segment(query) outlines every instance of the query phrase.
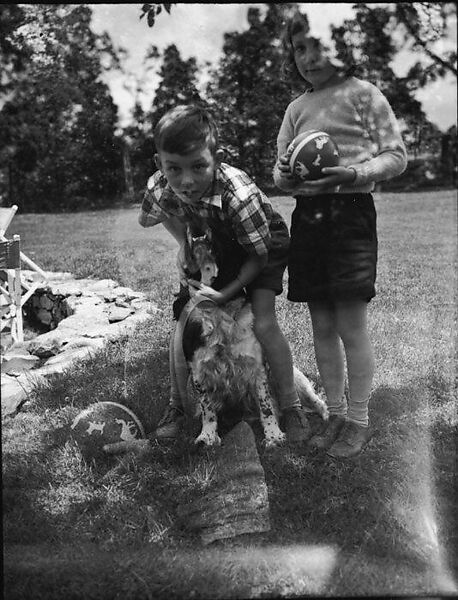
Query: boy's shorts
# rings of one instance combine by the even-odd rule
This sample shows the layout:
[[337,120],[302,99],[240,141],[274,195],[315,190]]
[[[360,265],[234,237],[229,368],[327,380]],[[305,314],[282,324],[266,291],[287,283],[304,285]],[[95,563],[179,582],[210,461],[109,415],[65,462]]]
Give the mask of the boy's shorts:
[[[274,218],[270,225],[271,239],[268,256],[268,262],[258,275],[246,288],[248,296],[256,289],[264,289],[273,290],[277,296],[283,292],[283,278],[288,262],[288,257],[290,238],[287,225],[281,217]],[[219,246],[217,250],[219,271],[218,276],[212,285],[217,290],[221,289],[236,278],[242,265],[247,260],[247,253],[234,238],[228,238],[224,232],[218,231],[214,237],[214,242]]]
[[264,289],[273,290],[277,296],[283,292],[283,278],[288,262],[290,239],[287,224],[283,221],[276,221],[271,223],[270,230],[272,236],[269,251],[267,264],[258,275],[246,288],[248,296],[256,289]]
[[297,302],[361,300],[368,301],[375,296],[375,288],[377,257],[376,213],[373,198],[370,193],[343,194],[335,193],[310,197],[296,196],[297,205],[292,215],[290,252],[288,264],[289,280],[288,299]]

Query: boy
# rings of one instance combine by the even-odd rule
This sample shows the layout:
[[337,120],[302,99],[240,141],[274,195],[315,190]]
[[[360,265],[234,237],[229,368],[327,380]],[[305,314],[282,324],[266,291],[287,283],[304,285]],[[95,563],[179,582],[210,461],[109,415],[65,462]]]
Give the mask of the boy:
[[[254,319],[254,332],[260,343],[278,389],[278,401],[288,441],[293,444],[304,442],[310,437],[310,430],[294,385],[291,351],[277,321],[275,311],[275,296],[282,292],[282,279],[287,262],[289,235],[287,227],[281,216],[275,212],[267,198],[244,172],[221,162],[223,152],[218,146],[218,133],[215,123],[206,110],[197,106],[177,106],[162,117],[154,131],[156,150],[155,160],[158,170],[148,181],[139,219],[141,225],[148,228],[161,222],[180,244],[179,259],[182,255],[185,241],[185,224],[203,218],[221,250],[219,264],[220,274],[211,287],[201,285],[197,294],[210,298],[218,304],[223,304],[245,290],[252,304]],[[174,369],[171,363],[171,397],[169,405],[154,434],[159,438],[178,436],[182,412],[174,380]]]

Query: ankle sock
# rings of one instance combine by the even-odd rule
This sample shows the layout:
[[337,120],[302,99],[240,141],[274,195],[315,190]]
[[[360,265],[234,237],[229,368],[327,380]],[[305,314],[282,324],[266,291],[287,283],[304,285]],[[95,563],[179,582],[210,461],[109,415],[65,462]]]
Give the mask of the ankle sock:
[[285,412],[286,410],[293,409],[297,409],[302,407],[302,405],[296,391],[295,391],[283,396],[279,399],[279,405],[281,412]]
[[343,417],[347,417],[347,404],[345,395],[337,401],[332,402],[328,401],[327,404],[330,416],[333,415],[337,415]]
[[351,421],[361,426],[367,427],[369,423],[368,410],[369,398],[359,401],[350,400],[347,418]]

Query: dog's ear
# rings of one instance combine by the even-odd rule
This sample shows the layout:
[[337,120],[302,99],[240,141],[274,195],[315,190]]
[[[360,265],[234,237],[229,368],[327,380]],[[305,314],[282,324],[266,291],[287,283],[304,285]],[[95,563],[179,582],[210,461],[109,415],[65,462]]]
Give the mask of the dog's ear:
[[197,292],[197,291],[192,285],[188,285],[188,290],[189,296],[190,298],[194,298],[196,296]]
[[[190,275],[199,273],[199,269],[196,263],[195,259],[193,255],[193,237],[191,229],[187,224],[186,231],[186,242],[184,246],[184,254],[185,270],[189,276]],[[197,275],[193,276],[197,279]]]
[[201,325],[202,327],[202,334],[204,337],[208,337],[214,330],[214,324],[210,318],[204,314],[202,313]]
[[173,312],[173,316],[175,320],[178,320],[181,313],[184,307],[187,303],[189,301],[190,297],[189,291],[187,287],[181,284],[180,285],[180,291],[176,295],[176,299],[174,300],[172,308]]
[[191,228],[192,227],[188,224],[187,223],[186,230],[186,235],[187,245],[189,249],[191,249],[193,244],[193,236]]

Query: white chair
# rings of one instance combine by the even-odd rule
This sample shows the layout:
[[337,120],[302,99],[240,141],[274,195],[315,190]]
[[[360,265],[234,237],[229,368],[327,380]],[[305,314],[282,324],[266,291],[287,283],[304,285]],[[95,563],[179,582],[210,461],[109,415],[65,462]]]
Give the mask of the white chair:
[[[6,232],[17,211],[17,205],[10,207],[0,207],[0,317],[1,321],[0,332],[9,326],[11,330],[11,335],[14,341],[23,341],[23,328],[22,307],[35,291],[47,277],[45,272],[20,250],[20,235],[14,235],[12,240],[5,237]],[[29,282],[25,280],[21,271],[21,261],[40,276],[39,281]]]
[[20,260],[20,237],[16,234],[12,240],[0,240],[0,290],[1,294],[0,309],[0,332],[9,325],[11,333],[14,342],[23,342],[23,331],[22,306],[31,294],[22,295],[21,269]]
[[[17,205],[14,205],[10,207],[0,207],[0,241],[6,241],[7,239],[5,236],[7,230],[18,209]],[[31,269],[38,273],[43,279],[47,279],[46,273],[33,261],[22,252],[20,252],[20,259]]]

